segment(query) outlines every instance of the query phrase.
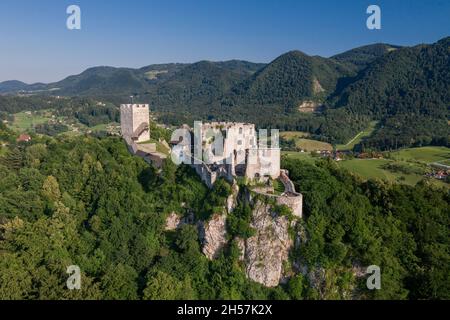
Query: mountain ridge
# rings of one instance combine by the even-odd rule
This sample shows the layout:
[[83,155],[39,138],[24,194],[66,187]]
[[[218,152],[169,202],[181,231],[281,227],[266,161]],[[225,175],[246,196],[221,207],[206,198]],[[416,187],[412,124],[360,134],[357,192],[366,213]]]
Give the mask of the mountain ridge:
[[[267,64],[238,60],[216,62],[204,60],[194,63],[149,65],[138,69],[101,66],[90,68],[81,73],[48,85],[38,84],[28,86],[35,92],[21,89],[17,93],[96,97],[116,104],[128,101],[131,94],[137,102],[150,102],[152,109],[162,122],[178,125],[198,120],[248,121],[267,128],[274,127],[284,130],[306,131],[318,138],[333,143],[348,141],[366,128],[372,120],[380,123],[373,137],[366,138],[368,147],[383,148],[428,144],[450,144],[450,137],[448,124],[450,105],[450,37],[446,37],[433,44],[421,44],[409,47],[404,47],[381,43],[355,48],[329,58],[308,55],[298,50],[286,52]],[[0,84],[0,93],[13,89],[23,88],[24,84],[15,80]],[[319,107],[310,108],[302,109],[305,104]],[[416,132],[409,127],[412,123],[417,128]]]

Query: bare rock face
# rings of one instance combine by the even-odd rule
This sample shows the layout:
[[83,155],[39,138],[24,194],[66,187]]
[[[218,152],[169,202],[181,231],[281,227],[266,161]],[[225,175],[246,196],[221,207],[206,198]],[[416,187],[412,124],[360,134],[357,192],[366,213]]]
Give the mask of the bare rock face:
[[239,252],[239,261],[244,261],[245,257],[245,253],[246,245],[245,240],[239,237],[236,237],[235,239]]
[[194,224],[195,220],[195,217],[193,212],[191,212],[183,217],[175,212],[173,212],[166,218],[165,231],[172,231],[178,229],[182,226],[188,224]]
[[203,243],[203,247],[202,252],[210,259],[217,258],[221,250],[227,242],[226,231],[226,216],[223,214],[215,214],[209,221],[205,222],[201,222],[199,226],[200,232],[200,237]]
[[175,230],[180,226],[181,222],[181,218],[177,213],[173,212],[167,217],[166,221],[165,230],[167,231],[171,231]]
[[228,198],[227,197],[226,206],[227,212],[229,213],[233,211],[237,203],[237,199],[239,192],[239,187],[235,181],[232,186],[232,192]]
[[[255,231],[255,235],[247,239],[235,238],[240,254],[239,260],[243,263],[247,277],[252,280],[268,287],[274,287],[280,284],[283,280],[287,280],[290,275],[284,271],[291,268],[287,268],[289,253],[294,244],[294,240],[290,238],[289,230],[290,226],[294,227],[296,223],[296,219],[291,223],[286,216],[279,216],[273,210],[272,205],[260,200],[252,199],[251,193],[247,193],[247,200],[253,203],[251,226]],[[226,222],[227,214],[215,214],[208,222],[199,222],[199,233],[202,244],[202,252],[210,259],[214,259],[218,257],[221,251],[227,243],[227,237]],[[232,211],[237,201],[238,188],[233,187],[233,192],[226,204],[226,208],[228,213]]]
[[265,204],[258,201],[255,205],[253,213],[251,226],[256,230],[256,235],[247,239],[245,242],[244,259],[246,267],[246,273],[249,278],[268,287],[273,287],[278,285],[283,277],[283,263],[287,261],[289,252],[293,245],[293,242],[289,235],[289,220],[283,216],[277,216],[271,212],[270,205]]

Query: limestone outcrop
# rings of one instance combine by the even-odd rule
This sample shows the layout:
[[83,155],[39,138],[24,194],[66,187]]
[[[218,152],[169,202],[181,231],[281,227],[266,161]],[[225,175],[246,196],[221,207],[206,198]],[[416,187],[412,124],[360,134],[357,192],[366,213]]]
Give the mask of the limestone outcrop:
[[177,213],[173,212],[169,214],[169,215],[166,219],[165,231],[171,231],[175,230],[180,226],[181,222],[181,218]]
[[[240,259],[243,263],[247,277],[270,288],[276,286],[285,278],[284,267],[289,261],[289,253],[293,246],[294,242],[289,233],[290,226],[294,226],[296,219],[293,223],[285,216],[278,215],[273,209],[273,201],[262,201],[263,196],[253,197],[248,193],[245,199],[253,204],[252,217],[250,226],[255,230],[255,235],[247,239],[237,238],[234,239],[241,253]],[[217,258],[221,251],[228,243],[226,224],[226,220],[227,214],[215,214],[206,222],[199,222],[200,239],[203,245],[202,249],[204,254],[210,259]],[[236,201],[237,194],[238,190],[233,188],[233,193],[227,201],[228,212],[230,212],[235,205],[232,200]]]
[[293,242],[289,235],[289,229],[290,223],[287,217],[283,216],[279,216],[271,210],[271,206],[258,201],[254,207],[251,225],[256,231],[255,235],[247,239],[240,244],[246,268],[246,273],[249,278],[268,287],[273,287],[278,285],[283,277],[283,264],[288,261],[289,252],[293,245]]
[[217,258],[223,248],[227,243],[226,220],[226,215],[222,214],[214,214],[208,222],[199,222],[200,239],[202,239],[203,246],[202,250],[205,255],[210,259]]
[[182,217],[181,215],[175,212],[171,212],[166,219],[165,230],[168,231],[173,231],[177,229],[186,224],[193,224],[195,220],[194,214],[191,212]]
[[[294,245],[294,240],[290,233],[290,227],[294,228],[298,220],[302,215],[302,199],[301,194],[297,194],[294,189],[279,196],[258,191],[246,189],[240,190],[237,183],[233,183],[231,194],[224,204],[224,212],[215,214],[207,221],[198,221],[199,234],[202,244],[202,251],[210,260],[218,257],[224,247],[228,245],[229,236],[227,232],[227,215],[232,213],[237,204],[238,200],[248,202],[252,208],[250,227],[255,231],[254,235],[246,239],[238,238],[234,239],[240,251],[240,260],[244,267],[245,272],[248,278],[269,287],[274,287],[287,280],[292,272],[292,267],[289,263],[289,254]],[[283,203],[293,210],[290,217],[280,215],[274,210],[275,206]],[[279,199],[295,200],[295,203],[279,201]]]

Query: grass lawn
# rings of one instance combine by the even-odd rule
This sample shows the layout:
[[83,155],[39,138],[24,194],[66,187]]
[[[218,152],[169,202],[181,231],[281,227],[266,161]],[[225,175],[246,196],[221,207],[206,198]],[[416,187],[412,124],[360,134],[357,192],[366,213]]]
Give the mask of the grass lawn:
[[317,158],[312,157],[310,153],[308,153],[304,152],[304,153],[292,151],[282,151],[282,156],[286,156],[288,158],[296,159],[306,161],[312,163],[314,163]]
[[163,154],[168,155],[170,155],[171,151],[171,149],[166,147],[164,144],[155,139],[151,138],[151,139],[147,141],[140,142],[137,144],[143,144],[154,143],[156,146],[156,151]]
[[305,132],[295,131],[286,131],[284,132],[280,132],[280,137],[286,140],[294,140],[296,147],[304,150],[308,152],[312,151],[325,150],[334,150],[331,144],[325,142],[309,139],[306,138],[309,137],[309,133]]
[[372,121],[367,129],[359,133],[353,138],[345,144],[336,145],[337,150],[341,150],[343,151],[348,150],[352,150],[353,149],[355,145],[359,144],[362,140],[363,139],[371,135],[375,129],[376,126],[378,122],[376,121]]
[[397,151],[391,153],[391,157],[397,160],[402,160],[406,161],[413,160],[423,162],[428,164],[433,162],[450,161],[450,148],[442,147],[436,147],[432,146],[430,147],[410,148]]

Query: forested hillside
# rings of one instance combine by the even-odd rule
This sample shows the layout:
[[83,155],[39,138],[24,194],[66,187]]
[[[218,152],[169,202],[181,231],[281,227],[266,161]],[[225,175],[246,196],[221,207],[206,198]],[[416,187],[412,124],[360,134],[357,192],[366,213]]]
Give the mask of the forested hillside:
[[[350,126],[352,119],[360,117],[367,117],[371,119],[381,120],[381,128],[365,144],[369,146],[384,149],[394,148],[411,145],[449,144],[450,130],[447,122],[450,116],[450,38],[446,38],[431,46],[423,45],[410,48],[401,48],[379,58],[360,74],[357,79],[344,90],[333,104],[337,108],[344,108],[351,116],[347,121]],[[333,135],[329,128],[324,127],[323,134],[328,135]]]
[[[236,246],[232,245],[216,260],[210,261],[201,253],[197,227],[188,224],[176,231],[164,231],[166,215],[174,211],[185,215],[193,211],[197,218],[207,216],[210,210],[225,200],[220,190],[209,191],[189,168],[167,163],[160,174],[139,158],[131,156],[121,138],[96,138],[85,136],[70,138],[35,138],[32,143],[16,143],[14,134],[0,124],[0,139],[9,143],[0,155],[0,299],[295,299],[344,298],[343,292],[353,289],[355,299],[388,298],[411,299],[450,298],[449,214],[450,198],[448,191],[430,186],[425,183],[412,187],[389,185],[374,181],[362,182],[327,162],[320,162],[316,165],[294,160],[283,160],[283,167],[288,169],[298,190],[304,192],[305,217],[303,222],[309,241],[291,254],[313,269],[326,270],[325,283],[316,286],[299,272],[286,284],[269,289],[246,279]],[[352,266],[381,265],[383,290],[369,291],[364,289],[365,280],[353,278]],[[83,274],[81,291],[65,289],[67,265],[80,265]]]
[[331,58],[339,62],[344,63],[351,67],[355,68],[359,70],[365,69],[368,65],[377,59],[392,51],[394,51],[402,47],[386,44],[381,43],[377,44],[369,45],[350,50],[332,57]]
[[[221,62],[203,61],[191,64],[175,64],[153,65],[138,69],[103,67],[91,68],[78,75],[69,77],[59,82],[46,85],[38,84],[24,87],[23,83],[12,81],[0,83],[0,92],[36,94],[43,95],[80,96],[117,104],[130,101],[129,95],[135,96],[135,101],[149,103],[161,122],[177,125],[184,123],[192,124],[194,120],[250,121],[263,128],[275,127],[285,130],[305,131],[322,140],[333,143],[346,143],[376,120],[378,124],[373,135],[358,145],[358,149],[394,149],[406,146],[441,145],[450,145],[450,114],[450,41],[448,37],[434,44],[406,47],[378,44],[357,48],[329,58],[307,55],[299,51],[292,51],[282,55],[267,65],[236,60]],[[10,105],[3,107],[0,99],[0,112],[10,112],[15,109]],[[314,106],[314,110],[306,112],[299,107],[306,103]]]
[[277,104],[287,107],[287,111],[293,112],[302,100],[311,99],[319,99],[325,97],[335,91],[338,79],[350,75],[351,71],[344,66],[330,60],[319,57],[311,57],[299,51],[292,51],[281,56],[255,74],[249,79],[233,90],[238,96],[238,102],[257,106],[260,105],[272,105]]

